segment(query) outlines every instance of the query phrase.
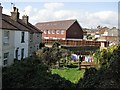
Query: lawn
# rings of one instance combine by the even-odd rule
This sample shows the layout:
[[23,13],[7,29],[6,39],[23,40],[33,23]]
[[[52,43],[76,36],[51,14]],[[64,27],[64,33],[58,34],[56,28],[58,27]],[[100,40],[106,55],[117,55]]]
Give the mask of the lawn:
[[70,80],[71,82],[76,83],[80,80],[79,79],[83,77],[84,71],[85,70],[78,70],[78,68],[64,68],[66,69],[60,68],[62,69],[52,69],[52,74],[56,74],[60,75],[60,76],[65,78],[66,80]]

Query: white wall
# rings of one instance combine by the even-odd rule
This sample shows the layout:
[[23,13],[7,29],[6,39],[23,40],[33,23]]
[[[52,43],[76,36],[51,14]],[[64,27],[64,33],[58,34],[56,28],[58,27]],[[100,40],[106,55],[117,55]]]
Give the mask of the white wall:
[[[2,30],[2,43],[0,45],[2,45],[2,62],[3,64],[4,57],[4,53],[9,53],[7,65],[8,66],[14,63],[14,35],[15,31],[11,30]],[[4,35],[3,36],[4,32],[5,31],[9,31],[9,44],[7,45],[3,45]]]
[[21,43],[21,35],[22,31],[15,31],[15,45],[14,54],[14,58],[16,58],[16,56],[15,52],[18,47],[18,60],[21,60],[21,49],[24,48],[24,58],[28,57],[28,32],[25,32],[25,36],[24,39],[25,37],[25,42],[23,43]]
[[[33,37],[31,42],[29,39],[29,47],[28,53],[29,51],[29,56],[30,56],[34,53],[32,52],[36,52],[39,48],[39,45],[42,41],[42,34],[40,33],[33,33]],[[30,32],[29,34],[29,38],[30,38]]]
[[41,34],[39,33],[34,33],[34,47],[35,51],[37,51],[39,47],[39,45],[41,41]]
[[[39,45],[42,41],[42,34],[40,33],[33,33],[32,41],[29,40],[29,55],[30,57],[33,53],[34,52],[38,50],[39,49]],[[29,39],[30,37],[30,32],[29,34]]]
[[2,30],[0,28],[0,68],[2,65]]

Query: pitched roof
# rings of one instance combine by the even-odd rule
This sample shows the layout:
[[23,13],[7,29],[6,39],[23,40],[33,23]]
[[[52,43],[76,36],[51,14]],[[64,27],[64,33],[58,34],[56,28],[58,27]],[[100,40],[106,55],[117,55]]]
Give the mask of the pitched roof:
[[35,26],[40,29],[43,30],[47,29],[52,30],[50,29],[55,30],[57,29],[62,30],[67,30],[73,23],[77,21],[78,20],[62,20],[60,21],[55,21],[47,22],[37,23]]
[[20,19],[19,19],[16,21],[13,20],[13,18],[12,20],[10,16],[3,14],[2,15],[2,26],[0,26],[0,28],[4,29],[13,30],[24,31],[33,32],[37,32],[42,33],[40,30],[28,22],[28,24],[26,24]]
[[0,21],[1,25],[0,23],[0,28],[4,29],[17,30],[17,28],[12,25],[5,20],[3,19],[1,23]]
[[[3,14],[2,15],[2,21],[8,22],[7,23],[8,25],[14,27],[19,30],[24,31],[29,31],[29,29],[20,24],[18,21],[15,21],[10,18],[10,16]],[[2,23],[2,28],[5,27],[6,27],[5,29],[10,29],[10,27],[7,27],[5,25],[6,24]]]
[[42,33],[41,30],[40,30],[28,22],[27,24],[25,23],[20,19],[18,21],[19,25],[20,24],[27,28],[29,28],[27,29],[33,32],[37,32]]
[[99,30],[99,34],[104,34],[104,32],[106,32],[110,29],[106,27],[104,27]]

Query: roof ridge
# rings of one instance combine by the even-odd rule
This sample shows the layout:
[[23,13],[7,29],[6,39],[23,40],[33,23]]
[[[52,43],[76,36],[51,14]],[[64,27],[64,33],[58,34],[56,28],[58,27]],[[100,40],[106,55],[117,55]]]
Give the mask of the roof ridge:
[[42,31],[30,23],[28,21],[28,25],[29,24],[31,28],[33,28],[37,31],[42,33]]
[[[4,14],[2,14],[2,20],[3,20],[14,27],[21,31],[35,32],[41,32],[42,34],[41,30],[37,29],[37,27],[36,27],[30,23],[28,21],[28,24],[24,23],[22,19],[19,18],[17,21],[13,21],[15,20],[11,19],[11,16]],[[8,29],[9,29],[9,28],[8,27]]]
[[77,21],[77,19],[71,19],[67,20],[63,20],[51,21],[45,21],[36,23],[35,25],[40,23],[40,24],[44,23],[48,23],[57,22],[70,21]]
[[54,29],[52,30],[57,29],[58,29],[61,30],[59,29],[63,30],[67,30],[70,26],[76,22],[78,21],[75,19],[74,20],[72,19],[68,20],[64,20],[56,21],[46,22],[36,23],[35,26],[40,29]]

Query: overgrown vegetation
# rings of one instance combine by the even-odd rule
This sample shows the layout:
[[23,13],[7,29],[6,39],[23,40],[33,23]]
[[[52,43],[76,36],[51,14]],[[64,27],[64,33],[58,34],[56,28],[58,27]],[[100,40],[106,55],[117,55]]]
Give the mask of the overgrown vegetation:
[[[38,55],[34,58],[29,58],[26,60],[21,61],[19,62],[15,62],[13,65],[6,68],[3,68],[3,74],[2,72],[3,80],[3,84],[2,82],[3,88],[33,88],[50,89],[54,88],[59,89],[73,89],[90,88],[95,88],[93,89],[100,88],[120,88],[120,44],[117,45],[113,46],[106,49],[100,50],[99,50],[93,55],[97,63],[98,61],[99,69],[97,66],[97,69],[95,68],[86,69],[85,74],[84,72],[83,78],[80,78],[79,77],[79,75],[81,76],[81,72],[83,71],[78,71],[78,69],[69,69],[68,67],[68,71],[64,69],[64,70],[57,69],[53,69],[52,73],[51,70],[51,66],[57,61],[59,62],[62,58],[66,58],[70,54],[68,50],[65,50],[57,48],[44,48],[39,51],[36,54]],[[80,79],[78,83],[76,83],[78,79],[79,78],[79,80]]]
[[59,68],[60,66],[60,62],[64,63],[65,65],[66,61],[66,60],[70,60],[71,53],[72,52],[66,49],[61,49],[57,47],[51,48],[45,47],[43,48],[36,53],[37,57],[41,58],[42,62],[50,67],[54,66],[54,64],[55,66],[57,62],[58,66]]
[[71,51],[95,51],[99,49],[101,47],[97,46],[76,46],[74,47],[62,46],[62,48],[67,49]]
[[[83,79],[80,79],[79,83],[76,85],[78,89],[81,88],[120,88],[120,44],[113,46],[106,49],[106,51],[110,51],[106,53],[104,50],[99,50],[103,52],[99,52],[99,56],[100,55],[98,59],[98,62],[100,62],[100,66],[98,70],[94,68],[87,69],[84,75]],[[108,56],[105,56],[106,55]],[[107,63],[104,63],[105,62]]]
[[54,42],[52,45],[53,49],[55,47],[59,47],[60,45],[60,43],[58,42]]
[[65,79],[60,77],[59,75],[55,74],[52,75],[47,66],[43,64],[40,60],[36,59],[31,59],[33,60],[28,60],[17,62],[11,66],[6,68],[3,68],[3,89],[6,88],[32,88],[49,89],[55,88],[60,89],[69,89],[74,87],[74,85],[69,81]]
[[119,43],[118,45],[114,45],[110,47],[104,49],[100,49],[93,54],[94,60],[94,62],[95,60],[97,64],[97,68],[103,67],[104,65],[108,65],[110,61],[111,57],[113,57],[114,54],[113,54],[117,49],[118,51]]

